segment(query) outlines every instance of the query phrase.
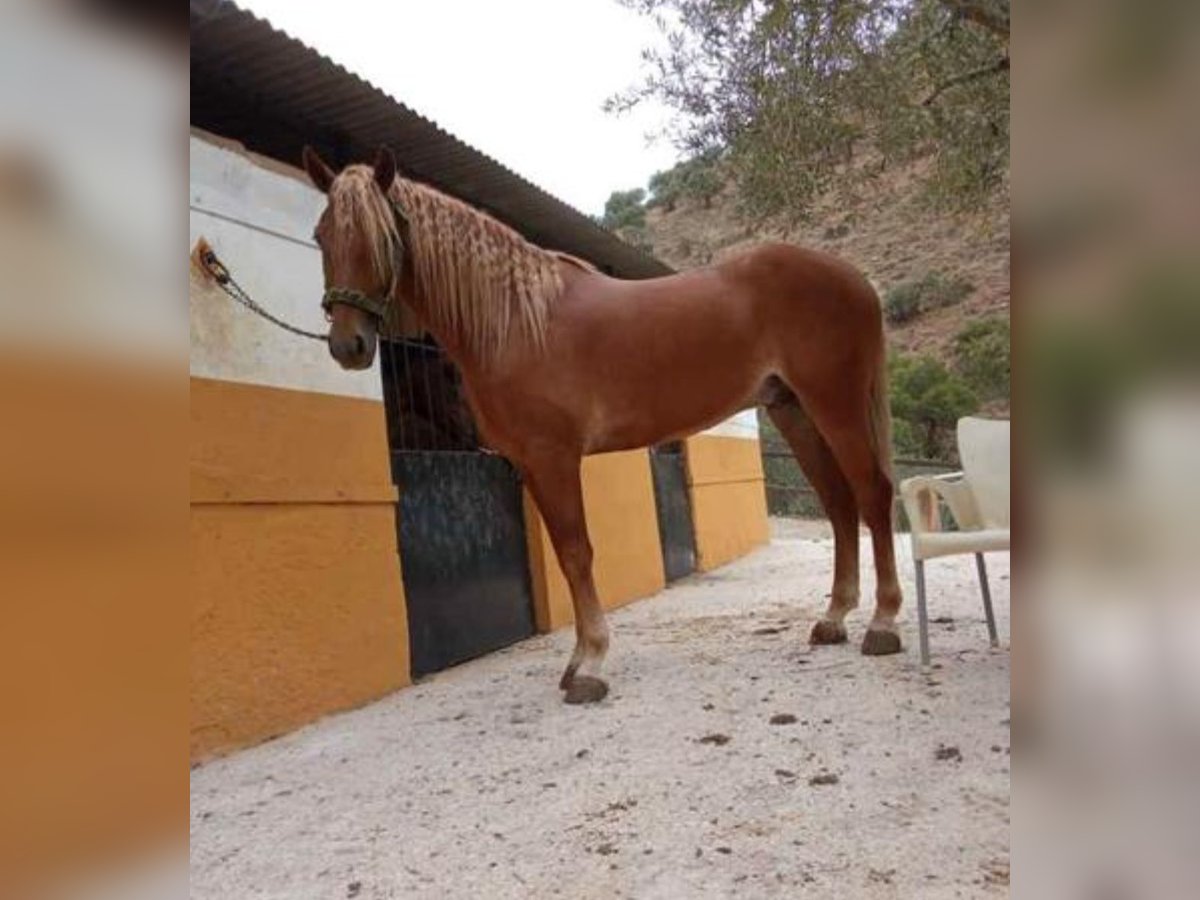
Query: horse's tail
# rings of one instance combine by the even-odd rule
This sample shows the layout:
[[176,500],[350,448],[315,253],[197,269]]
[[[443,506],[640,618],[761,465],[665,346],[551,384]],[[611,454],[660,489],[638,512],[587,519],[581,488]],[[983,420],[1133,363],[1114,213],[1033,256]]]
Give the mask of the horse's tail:
[[871,374],[871,383],[868,402],[869,406],[870,438],[879,466],[891,482],[892,478],[892,429],[888,387],[886,341],[881,333],[879,345],[880,349]]

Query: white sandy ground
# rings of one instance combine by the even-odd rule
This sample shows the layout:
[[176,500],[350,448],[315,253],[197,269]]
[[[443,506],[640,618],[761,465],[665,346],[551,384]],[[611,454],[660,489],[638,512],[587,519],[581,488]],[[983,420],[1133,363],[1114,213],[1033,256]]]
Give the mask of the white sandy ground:
[[[906,595],[903,655],[866,659],[856,648],[872,601],[852,616],[850,645],[809,648],[807,632],[826,602],[832,545],[813,524],[778,521],[771,545],[711,574],[687,578],[651,600],[612,614],[613,643],[606,669],[613,691],[598,707],[561,704],[557,681],[573,639],[569,629],[539,637],[425,680],[385,699],[197,769],[192,774],[191,895],[195,900],[267,898],[667,898],[754,897],[923,898],[1007,895],[1009,862],[1009,653],[989,650],[971,556],[929,563],[932,617],[947,617],[931,628],[936,668],[927,676],[919,671],[907,537],[898,538]],[[1009,556],[997,553],[988,558],[1003,647],[1008,648]],[[869,541],[864,540],[864,586],[871,587]],[[837,775],[834,784],[810,784],[818,775]],[[793,724],[770,724],[781,713],[797,717]],[[728,736],[727,743],[701,742],[709,735]]]

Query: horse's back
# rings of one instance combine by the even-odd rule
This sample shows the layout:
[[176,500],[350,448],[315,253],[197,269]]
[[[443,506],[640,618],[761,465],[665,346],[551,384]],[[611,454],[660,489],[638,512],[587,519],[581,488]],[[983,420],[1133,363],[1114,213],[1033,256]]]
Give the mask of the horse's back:
[[777,242],[758,245],[713,265],[649,280],[625,281],[597,273],[575,272],[559,313],[573,339],[570,353],[584,357],[636,358],[635,368],[655,368],[667,372],[689,367],[719,351],[722,357],[738,357],[757,368],[773,362],[781,343],[797,353],[811,343],[872,344],[882,337],[882,316],[878,297],[866,277],[849,263],[830,254],[792,244]]
[[877,312],[879,308],[878,297],[866,276],[852,264],[839,257],[819,250],[785,242],[770,242],[755,246],[718,264],[714,269],[723,277],[746,287],[753,298],[767,302],[780,301],[788,302],[807,301],[811,303],[829,302]]

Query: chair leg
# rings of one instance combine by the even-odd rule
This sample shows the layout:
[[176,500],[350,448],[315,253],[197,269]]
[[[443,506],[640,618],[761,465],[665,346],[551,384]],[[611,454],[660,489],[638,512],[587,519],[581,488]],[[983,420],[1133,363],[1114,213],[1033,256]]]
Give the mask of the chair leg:
[[986,619],[991,645],[994,648],[999,646],[998,636],[990,594],[990,590],[983,553],[975,554]]
[[917,604],[919,635],[920,657],[922,666],[929,666],[930,660],[928,629],[928,619],[926,601],[926,591],[924,565],[924,561],[917,559],[915,563],[917,594]]

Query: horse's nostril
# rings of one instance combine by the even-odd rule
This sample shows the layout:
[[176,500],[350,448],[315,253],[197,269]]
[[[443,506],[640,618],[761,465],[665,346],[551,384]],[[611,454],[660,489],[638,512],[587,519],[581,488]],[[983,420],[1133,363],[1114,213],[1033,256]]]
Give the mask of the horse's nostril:
[[355,335],[355,353],[358,357],[364,355],[366,350],[366,343],[361,335]]

